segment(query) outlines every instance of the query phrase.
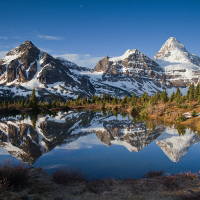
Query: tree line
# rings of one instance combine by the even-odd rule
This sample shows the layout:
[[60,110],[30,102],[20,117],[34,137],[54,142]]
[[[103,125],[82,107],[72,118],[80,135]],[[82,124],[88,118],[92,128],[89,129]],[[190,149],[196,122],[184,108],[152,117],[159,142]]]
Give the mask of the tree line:
[[158,92],[153,95],[148,95],[146,91],[140,96],[138,96],[134,93],[131,97],[127,95],[122,98],[118,98],[117,95],[113,97],[109,94],[95,95],[94,93],[90,99],[86,96],[82,97],[82,98],[78,95],[76,99],[71,99],[64,102],[60,99],[52,102],[48,101],[39,101],[35,94],[35,89],[33,89],[30,98],[25,100],[24,99],[16,101],[8,101],[4,100],[4,101],[0,100],[0,107],[12,109],[11,108],[15,107],[22,108],[31,108],[32,110],[45,109],[59,108],[63,109],[67,109],[71,106],[79,106],[96,105],[100,105],[103,110],[106,104],[111,106],[115,106],[115,110],[117,110],[116,106],[120,106],[122,108],[126,107],[131,106],[133,112],[140,112],[142,108],[146,108],[149,104],[154,105],[160,102],[164,103],[168,102],[169,103],[175,101],[179,109],[186,100],[190,102],[197,99],[200,103],[200,86],[198,83],[195,88],[195,84],[190,84],[189,88],[185,97],[181,92],[179,88],[169,96],[166,90],[162,92]]

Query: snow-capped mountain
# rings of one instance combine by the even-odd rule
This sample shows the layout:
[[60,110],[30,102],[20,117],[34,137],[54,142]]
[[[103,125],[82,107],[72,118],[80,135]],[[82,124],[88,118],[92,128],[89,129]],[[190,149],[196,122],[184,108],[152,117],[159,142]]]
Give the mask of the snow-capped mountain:
[[195,83],[196,85],[199,81],[200,69],[200,58],[197,56],[188,52],[183,44],[182,44],[176,39],[177,38],[171,37],[165,43],[154,57],[154,59],[163,69],[165,72],[167,82],[168,81],[173,85],[171,86],[180,87],[185,87],[190,85],[190,83]]
[[191,133],[189,129],[186,129],[184,135],[179,135],[178,131],[174,128],[167,128],[162,135],[159,136],[155,141],[156,143],[163,151],[168,157],[171,161],[176,162],[177,162],[186,154],[188,150],[191,146],[200,142],[200,139],[198,135],[199,134]]
[[190,62],[198,66],[200,66],[200,58],[194,54],[189,53],[186,49],[184,45],[179,42],[175,37],[170,37],[165,43],[154,57],[153,59],[157,59],[166,61],[175,62],[175,61],[180,62]]
[[[122,56],[116,57],[111,57],[106,56],[101,60],[97,63],[94,69],[97,72],[102,72],[102,76],[96,84],[92,81],[94,85],[101,85],[112,86],[120,89],[125,91],[131,95],[135,94],[140,95],[146,92],[151,95],[158,91],[162,91],[166,88],[167,84],[164,80],[165,78],[164,71],[156,62],[152,60],[147,56],[138,50],[134,49],[132,50],[127,50]],[[101,93],[101,88],[100,88],[97,92]]]
[[82,97],[86,95],[90,97],[94,94],[101,94],[105,93],[120,97],[127,95],[132,96],[134,92],[138,96],[146,92],[150,95],[154,95],[157,91],[161,92],[166,89],[169,95],[179,86],[183,94],[186,94],[187,88],[191,83],[198,84],[200,75],[200,58],[197,56],[188,52],[184,46],[175,37],[170,37],[154,57],[153,61],[146,55],[136,49],[126,51],[122,56],[116,57],[112,57],[106,56],[102,59],[98,61],[94,69],[90,69],[78,66],[74,63],[61,58],[55,58],[35,47],[32,42],[27,41],[10,51],[4,58],[0,60],[0,96],[8,97],[12,97],[16,95],[30,95],[33,88],[36,88],[36,95],[45,98],[54,98],[58,96],[64,97],[64,99],[75,98],[79,95]]
[[37,95],[44,96],[50,96],[60,94],[68,98],[72,98],[78,96],[76,95],[85,96],[83,95],[91,96],[95,91],[92,85],[87,77],[74,74],[68,68],[76,64],[70,62],[63,64],[57,59],[44,52],[40,51],[37,47],[36,48],[31,41],[27,41],[22,44],[9,52],[7,54],[4,58],[0,60],[0,80],[1,90],[12,90],[15,94],[17,90],[21,94],[29,94],[34,87],[35,87],[38,93]]

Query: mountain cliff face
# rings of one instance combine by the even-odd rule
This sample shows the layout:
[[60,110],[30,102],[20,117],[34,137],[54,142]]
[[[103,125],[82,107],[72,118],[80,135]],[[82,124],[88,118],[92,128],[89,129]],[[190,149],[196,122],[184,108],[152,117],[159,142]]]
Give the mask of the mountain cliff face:
[[94,69],[97,72],[102,72],[102,76],[100,80],[99,78],[98,84],[104,84],[120,88],[132,95],[135,93],[138,95],[142,94],[146,91],[149,95],[155,93],[155,92],[164,90],[168,84],[165,80],[164,70],[154,61],[144,54],[136,49],[131,50],[127,50],[122,56],[110,58],[106,56],[101,60],[97,63]]
[[184,45],[179,42],[176,38],[172,37],[170,37],[154,57],[154,60],[163,68],[165,72],[166,80],[170,82],[172,86],[177,87],[185,87],[190,85],[190,83],[195,83],[196,85],[199,81],[200,69],[200,58],[197,56],[187,51]]
[[169,95],[179,87],[186,91],[186,87],[193,83],[198,84],[200,75],[200,58],[197,56],[188,52],[184,46],[175,37],[170,37],[154,57],[154,61],[137,49],[127,50],[122,56],[114,57],[105,56],[103,59],[99,60],[94,69],[90,69],[76,65],[76,64],[61,58],[55,58],[46,53],[41,51],[31,42],[27,41],[10,51],[4,58],[0,60],[0,96],[4,96],[11,97],[15,95],[30,95],[33,88],[36,88],[36,95],[47,99],[51,99],[61,95],[64,99],[75,98],[79,95],[82,97],[86,95],[90,97],[94,94],[99,94],[108,93],[113,96],[122,97],[126,95],[132,96],[134,93],[139,96],[146,92],[150,95],[154,95],[157,91],[161,92],[166,89]]
[[27,89],[31,90],[35,87],[39,95],[47,95],[45,96],[57,95],[59,93],[67,97],[73,97],[78,95],[83,96],[85,95],[90,96],[95,92],[95,90],[87,77],[79,76],[70,72],[69,68],[72,64],[70,62],[63,64],[60,60],[53,57],[46,53],[41,51],[36,47],[35,47],[31,41],[27,41],[10,51],[4,58],[0,60],[0,84],[3,86],[14,86],[23,87]]
[[184,45],[179,42],[175,37],[170,37],[165,43],[154,57],[153,59],[157,60],[156,59],[168,61],[186,62],[190,62],[194,64],[195,65],[200,66],[200,58],[194,54],[189,53],[186,49]]

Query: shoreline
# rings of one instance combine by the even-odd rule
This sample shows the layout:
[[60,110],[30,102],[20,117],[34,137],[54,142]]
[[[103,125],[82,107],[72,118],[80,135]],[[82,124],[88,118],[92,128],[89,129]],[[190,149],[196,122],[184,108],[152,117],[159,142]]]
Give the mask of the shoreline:
[[[190,108],[185,109],[181,108],[176,108],[175,104],[171,107],[170,108],[167,104],[169,103],[159,103],[155,106],[160,107],[164,107],[164,109],[162,108],[157,110],[156,113],[146,113],[145,108],[138,112],[133,113],[133,109],[130,105],[126,105],[122,108],[123,107],[119,104],[113,105],[106,103],[106,104],[103,110],[106,111],[115,111],[124,112],[124,113],[142,117],[147,119],[156,120],[160,120],[165,124],[169,125],[167,124],[181,125],[190,128],[199,132],[200,132],[200,107],[197,101],[193,101],[192,104],[192,109]],[[9,110],[9,108],[0,108],[0,112],[3,114],[26,114],[37,113],[54,112],[70,110],[97,110],[102,111],[102,109],[101,105],[90,104],[90,105],[73,106],[69,106],[67,109],[63,107],[47,109],[44,109],[40,106],[38,110],[33,110],[30,108],[26,108],[14,107],[14,110]],[[181,115],[185,116],[186,115],[187,113],[187,115],[183,121],[177,120],[177,116]],[[192,117],[192,110],[194,110],[194,107],[198,115],[194,117]],[[6,111],[7,112],[2,112],[2,111]]]
[[48,173],[44,171],[40,168],[30,168],[28,172],[29,179],[25,186],[12,189],[10,189],[4,193],[4,195],[0,197],[0,199],[11,200],[31,199],[38,200],[46,199],[51,200],[60,199],[74,199],[78,200],[85,199],[93,199],[97,200],[106,199],[115,200],[117,195],[117,199],[185,199],[194,199],[200,197],[200,181],[197,174],[188,173],[184,173],[176,175],[172,175],[160,176],[157,173],[157,176],[142,178],[138,180],[133,178],[131,179],[126,179],[116,180],[111,178],[105,179],[99,179],[88,182],[86,181],[77,181],[75,180],[64,185],[59,184],[52,180],[52,177],[48,175]]

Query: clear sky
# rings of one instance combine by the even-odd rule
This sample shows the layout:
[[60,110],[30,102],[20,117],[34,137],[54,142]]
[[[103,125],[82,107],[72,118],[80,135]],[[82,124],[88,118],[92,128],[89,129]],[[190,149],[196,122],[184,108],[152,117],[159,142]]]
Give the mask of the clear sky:
[[106,55],[111,56],[120,56],[128,49],[137,49],[152,58],[157,52],[169,37],[176,37],[186,48],[190,52],[200,56],[200,0],[158,0],[105,0],[0,0],[0,14],[1,18],[0,27],[0,59],[4,56],[6,52],[28,40],[32,41],[38,48],[54,56],[60,55],[80,65],[93,68],[98,60]]

